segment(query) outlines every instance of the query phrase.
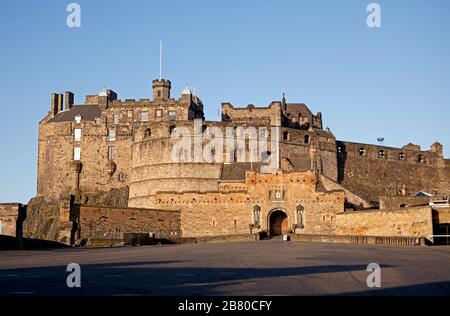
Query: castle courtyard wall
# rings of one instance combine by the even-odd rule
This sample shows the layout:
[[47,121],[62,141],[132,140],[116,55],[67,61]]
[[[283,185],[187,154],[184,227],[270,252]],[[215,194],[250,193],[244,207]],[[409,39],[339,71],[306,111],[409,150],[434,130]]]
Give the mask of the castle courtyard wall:
[[364,236],[374,236],[425,237],[431,240],[433,235],[433,226],[432,209],[428,206],[418,206],[420,207],[404,208],[393,210],[377,210],[359,211],[342,213],[337,215],[335,235]]
[[81,206],[79,215],[81,239],[103,239],[107,238],[114,239],[123,239],[124,233],[152,233],[159,238],[171,238],[179,237],[180,233],[180,212],[175,210],[164,210],[136,208],[91,207]]

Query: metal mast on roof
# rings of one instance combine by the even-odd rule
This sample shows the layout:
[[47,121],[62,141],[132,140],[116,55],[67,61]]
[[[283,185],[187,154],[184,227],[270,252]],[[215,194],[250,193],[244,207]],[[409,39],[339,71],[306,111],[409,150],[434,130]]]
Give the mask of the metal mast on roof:
[[163,47],[162,40],[160,40],[160,70],[159,79],[161,82],[162,78],[162,55]]

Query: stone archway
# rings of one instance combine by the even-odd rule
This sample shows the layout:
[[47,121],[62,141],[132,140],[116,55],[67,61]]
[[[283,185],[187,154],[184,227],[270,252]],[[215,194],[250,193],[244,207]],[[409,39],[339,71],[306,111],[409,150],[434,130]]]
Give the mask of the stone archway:
[[277,236],[288,233],[289,224],[288,226],[288,217],[286,213],[284,211],[280,210],[275,210],[270,213],[269,218],[269,231],[271,236]]

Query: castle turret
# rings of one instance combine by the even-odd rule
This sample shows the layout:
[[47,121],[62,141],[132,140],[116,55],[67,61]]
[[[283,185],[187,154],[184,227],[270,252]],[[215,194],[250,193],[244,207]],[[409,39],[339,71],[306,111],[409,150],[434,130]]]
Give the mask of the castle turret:
[[171,84],[170,80],[160,79],[162,80],[153,80],[153,85],[152,83],[153,91],[153,99],[155,100],[170,99],[170,94]]
[[437,157],[439,158],[443,158],[443,146],[439,142],[435,142],[435,143],[431,145],[431,151],[435,153],[436,153]]
[[190,105],[192,103],[193,95],[191,91],[187,85],[183,91],[182,90],[181,97],[181,102],[184,104]]

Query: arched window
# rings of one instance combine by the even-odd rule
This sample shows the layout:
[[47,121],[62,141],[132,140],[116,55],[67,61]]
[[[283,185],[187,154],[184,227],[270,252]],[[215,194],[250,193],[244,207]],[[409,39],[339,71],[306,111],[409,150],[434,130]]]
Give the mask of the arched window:
[[152,129],[149,128],[145,129],[144,133],[144,137],[150,137],[152,135],[151,130]]
[[260,224],[260,214],[261,210],[260,206],[256,205],[255,205],[253,209],[254,219],[254,225],[256,226],[260,226],[261,222]]
[[122,172],[118,174],[118,181],[123,182],[127,181],[126,180],[126,174]]
[[299,228],[303,228],[304,226],[304,207],[301,205],[297,205],[296,210],[296,217],[297,225]]
[[400,154],[399,152],[398,159],[399,160],[405,160],[406,157],[404,153],[402,151]]
[[365,156],[365,148],[363,147],[362,146],[359,150],[359,155],[361,156]]

